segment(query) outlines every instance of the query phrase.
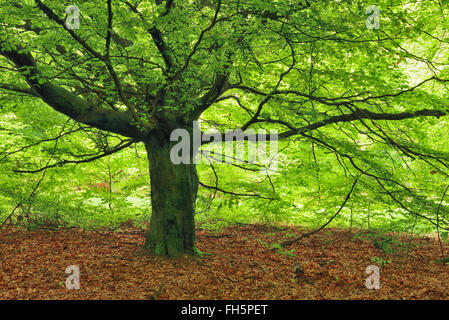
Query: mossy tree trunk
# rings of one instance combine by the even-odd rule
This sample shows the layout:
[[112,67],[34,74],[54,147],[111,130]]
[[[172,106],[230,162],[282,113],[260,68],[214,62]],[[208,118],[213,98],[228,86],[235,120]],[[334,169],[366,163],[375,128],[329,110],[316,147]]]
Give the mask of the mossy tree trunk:
[[150,224],[146,237],[146,241],[144,247],[145,251],[149,254],[173,256],[178,256],[184,254],[193,255],[196,253],[195,242],[195,229],[194,222],[195,208],[198,186],[198,178],[195,164],[174,164],[170,158],[170,153],[172,145],[167,137],[159,136],[153,136],[145,143],[148,154],[151,186],[152,214]]

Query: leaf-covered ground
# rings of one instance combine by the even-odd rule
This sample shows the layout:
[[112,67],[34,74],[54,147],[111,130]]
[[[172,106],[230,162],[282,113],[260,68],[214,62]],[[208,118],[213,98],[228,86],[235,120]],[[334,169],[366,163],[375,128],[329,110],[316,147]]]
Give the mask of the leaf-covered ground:
[[[53,231],[38,230],[32,231],[10,227],[0,233],[0,299],[153,299],[157,290],[161,289],[157,299],[449,299],[449,265],[432,261],[441,257],[438,241],[430,236],[412,239],[399,237],[384,242],[393,253],[387,254],[364,232],[333,229],[327,229],[293,244],[282,251],[275,244],[302,234],[304,230],[291,227],[275,228],[262,225],[246,225],[225,228],[219,234],[203,230],[197,230],[198,247],[202,252],[213,253],[196,260],[189,258],[168,259],[141,255],[140,248],[144,241],[144,235],[136,229],[129,229],[123,232],[103,232],[72,229]],[[65,286],[66,275],[65,270],[68,265],[79,265],[81,276],[79,290],[67,290]],[[379,266],[381,286],[379,290],[369,290],[365,287],[366,267],[374,264]],[[443,249],[448,253],[449,249],[446,244]]]

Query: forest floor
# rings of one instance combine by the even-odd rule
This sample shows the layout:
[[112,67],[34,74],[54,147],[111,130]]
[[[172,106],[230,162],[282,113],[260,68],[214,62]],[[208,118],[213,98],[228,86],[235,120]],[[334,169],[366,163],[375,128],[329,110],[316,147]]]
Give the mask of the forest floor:
[[[273,227],[259,224],[225,227],[218,233],[205,230],[197,230],[197,245],[200,250],[211,255],[204,255],[201,259],[183,258],[174,259],[142,255],[140,248],[144,241],[143,232],[133,228],[116,232],[87,231],[80,229],[39,230],[31,231],[10,226],[0,232],[0,299],[155,299],[251,299],[449,299],[449,264],[433,262],[441,256],[440,244],[435,237],[423,236],[411,239],[406,235],[392,235],[392,239],[377,237],[374,242],[368,231],[326,229],[282,249],[276,244],[307,232],[299,227]],[[67,290],[65,283],[68,276],[65,272],[68,265],[77,265],[80,271],[80,290]],[[380,290],[366,288],[366,268],[371,265],[378,265],[380,273]],[[444,246],[445,254],[449,252],[447,242]]]

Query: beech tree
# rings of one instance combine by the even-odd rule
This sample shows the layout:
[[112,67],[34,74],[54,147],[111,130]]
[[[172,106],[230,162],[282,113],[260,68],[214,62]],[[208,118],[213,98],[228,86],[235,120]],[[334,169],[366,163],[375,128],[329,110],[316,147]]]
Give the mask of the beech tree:
[[[364,1],[218,0],[107,0],[83,1],[38,0],[30,1],[0,0],[0,86],[2,96],[25,95],[43,102],[55,110],[84,125],[126,137],[124,142],[105,151],[104,157],[136,143],[144,143],[148,155],[151,186],[152,216],[144,247],[148,253],[162,255],[195,254],[195,205],[199,184],[195,163],[174,164],[169,157],[175,143],[169,138],[175,129],[184,129],[192,133],[195,121],[202,119],[212,126],[246,130],[254,128],[277,129],[279,139],[295,143],[310,142],[337,155],[335,160],[364,178],[373,180],[399,205],[417,214],[402,200],[417,193],[388,173],[388,165],[374,148],[370,155],[363,142],[393,150],[398,156],[420,160],[445,173],[447,154],[430,148],[415,133],[439,120],[447,114],[444,90],[447,59],[445,25],[438,0],[409,5],[402,1],[380,1],[368,11]],[[394,188],[404,191],[399,198]],[[359,178],[351,174],[351,184]],[[225,117],[217,113],[228,109]],[[192,156],[198,151],[192,146]]]

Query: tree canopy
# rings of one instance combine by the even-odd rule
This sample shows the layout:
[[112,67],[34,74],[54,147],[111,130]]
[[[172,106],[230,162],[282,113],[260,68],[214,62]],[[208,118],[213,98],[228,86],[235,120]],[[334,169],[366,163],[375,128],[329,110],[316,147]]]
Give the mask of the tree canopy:
[[[145,172],[140,163],[136,166],[140,154],[147,152],[151,179],[151,220],[146,247],[151,253],[173,255],[195,252],[194,213],[219,213],[225,202],[237,216],[240,209],[253,218],[295,222],[314,214],[326,221],[345,206],[348,199],[359,214],[401,215],[406,222],[401,228],[407,229],[418,217],[423,224],[422,229],[445,226],[448,222],[446,196],[449,156],[445,139],[448,135],[447,123],[448,41],[447,4],[443,1],[379,0],[376,4],[380,16],[362,1],[336,1],[142,0],[66,1],[46,0],[22,1],[0,0],[0,96],[1,174],[8,183],[1,186],[4,197],[22,204],[30,198],[36,198],[46,173],[51,172],[55,180],[82,179],[73,167],[89,172],[95,169],[90,162],[107,164],[106,177],[110,192],[114,174],[129,177],[132,168]],[[206,162],[198,165],[199,181],[195,164],[173,165],[169,155],[174,143],[169,138],[174,129],[183,128],[190,132],[198,119],[204,131],[217,128],[224,136],[227,129],[277,131],[279,140],[279,169],[272,171],[263,164],[233,159],[217,164],[212,153]],[[106,198],[110,210],[128,207],[121,196],[112,192]],[[18,181],[28,181],[33,173],[36,181],[14,188],[9,176],[15,170]],[[76,29],[70,24],[79,12],[80,21]],[[48,184],[44,198],[58,186]],[[122,187],[128,191],[138,186],[130,182]],[[139,186],[148,184],[143,177]]]

